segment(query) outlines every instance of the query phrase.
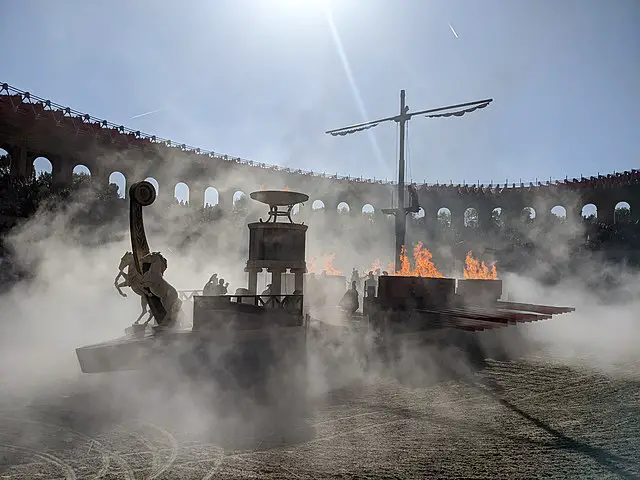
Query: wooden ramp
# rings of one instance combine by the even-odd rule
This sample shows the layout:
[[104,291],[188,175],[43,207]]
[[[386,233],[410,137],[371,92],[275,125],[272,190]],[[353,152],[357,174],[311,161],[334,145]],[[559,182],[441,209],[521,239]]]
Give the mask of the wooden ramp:
[[419,313],[428,317],[432,325],[444,328],[454,328],[467,331],[479,331],[498,328],[505,326],[551,319],[555,315],[576,311],[574,307],[561,307],[499,301],[493,306],[489,307],[448,307],[429,310],[418,310]]

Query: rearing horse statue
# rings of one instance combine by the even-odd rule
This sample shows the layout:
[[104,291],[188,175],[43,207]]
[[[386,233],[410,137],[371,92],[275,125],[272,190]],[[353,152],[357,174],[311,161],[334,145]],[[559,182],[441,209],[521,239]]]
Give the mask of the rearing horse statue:
[[179,298],[177,290],[164,279],[163,275],[167,265],[166,259],[158,252],[152,252],[141,259],[146,270],[141,279],[141,285],[143,289],[156,297],[160,299],[162,306],[166,312],[162,325],[166,327],[171,327],[177,324],[181,313],[182,302]]
[[[145,325],[149,323],[153,317],[152,313],[148,308],[148,302],[147,295],[141,284],[142,277],[135,268],[134,259],[132,252],[126,252],[121,259],[119,267],[119,272],[114,281],[114,285],[120,295],[124,297],[128,296],[122,291],[122,287],[130,287],[132,291],[140,297],[141,301],[141,306],[142,312],[133,324],[138,324],[144,315],[148,313],[149,315],[144,324]],[[118,283],[118,280],[122,277],[123,279],[122,283]]]

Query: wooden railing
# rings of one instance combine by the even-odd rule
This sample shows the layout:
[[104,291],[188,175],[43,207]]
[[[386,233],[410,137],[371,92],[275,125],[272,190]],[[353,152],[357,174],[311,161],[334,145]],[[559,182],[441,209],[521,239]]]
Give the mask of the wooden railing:
[[203,294],[203,290],[199,289],[201,290],[178,290],[178,295],[180,300],[184,302],[187,301],[192,301],[192,297],[195,295],[200,296]]
[[[238,303],[257,306],[269,309],[280,309],[289,311],[293,313],[303,314],[303,295],[265,295],[237,294],[230,294],[232,295],[212,296],[222,302]],[[194,296],[202,296],[203,290],[178,290],[179,298],[183,301],[192,301]]]

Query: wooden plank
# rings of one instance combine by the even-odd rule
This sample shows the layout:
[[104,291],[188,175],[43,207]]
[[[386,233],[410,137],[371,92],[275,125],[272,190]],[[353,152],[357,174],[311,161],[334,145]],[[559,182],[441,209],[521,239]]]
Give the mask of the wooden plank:
[[571,307],[561,307],[542,305],[512,302],[498,301],[496,306],[500,309],[518,311],[531,312],[550,315],[566,313],[575,311],[575,308]]

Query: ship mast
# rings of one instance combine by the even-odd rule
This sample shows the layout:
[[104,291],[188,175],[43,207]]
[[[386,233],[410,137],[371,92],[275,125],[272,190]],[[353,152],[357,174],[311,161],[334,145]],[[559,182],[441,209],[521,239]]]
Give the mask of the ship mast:
[[334,136],[343,136],[372,128],[382,123],[393,121],[399,124],[398,180],[397,185],[397,193],[398,203],[396,209],[384,209],[384,213],[395,215],[395,268],[398,272],[401,268],[401,259],[402,249],[405,244],[406,228],[406,217],[408,210],[405,206],[405,147],[406,125],[414,116],[423,115],[429,118],[434,118],[455,116],[459,117],[463,115],[488,106],[494,99],[489,99],[423,110],[415,112],[409,112],[409,108],[406,104],[406,95],[405,90],[400,90],[400,111],[398,115],[383,118],[327,131],[325,133]]

